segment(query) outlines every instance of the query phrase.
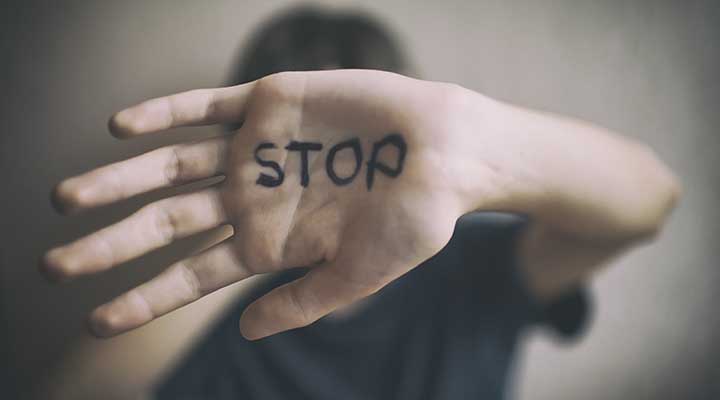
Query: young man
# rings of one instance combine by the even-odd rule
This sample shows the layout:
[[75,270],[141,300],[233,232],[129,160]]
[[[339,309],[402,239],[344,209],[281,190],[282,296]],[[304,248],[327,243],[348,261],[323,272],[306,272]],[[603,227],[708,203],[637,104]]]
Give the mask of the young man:
[[222,287],[254,275],[271,273],[223,319],[158,390],[159,398],[330,399],[438,399],[503,398],[516,344],[525,327],[545,322],[568,335],[579,332],[588,306],[580,286],[590,273],[628,248],[656,234],[679,196],[676,180],[647,147],[586,123],[508,105],[452,84],[423,81],[380,70],[406,72],[408,68],[391,38],[368,18],[303,11],[276,20],[257,35],[243,62],[236,86],[187,92],[151,100],[121,111],[111,119],[110,129],[118,137],[133,137],[187,125],[234,124],[233,135],[164,148],[66,180],[56,190],[55,199],[62,210],[72,212],[107,204],[157,188],[177,185],[221,174],[227,178],[217,186],[153,203],[115,225],[48,252],[43,267],[52,278],[66,279],[107,269],[187,235],[231,224],[235,235],[197,255],[174,264],[162,274],[95,310],[89,322],[97,336],[111,336],[135,328]]

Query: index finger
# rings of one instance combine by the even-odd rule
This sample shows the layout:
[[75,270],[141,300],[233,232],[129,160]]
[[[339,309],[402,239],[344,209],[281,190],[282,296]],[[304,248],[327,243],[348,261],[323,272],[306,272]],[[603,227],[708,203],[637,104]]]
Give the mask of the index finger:
[[112,116],[109,122],[109,129],[114,136],[121,138],[127,138],[165,130],[176,127],[186,126],[207,125],[240,121],[243,117],[247,102],[254,84],[250,83],[229,87],[209,89],[198,89],[149,100],[123,110]]

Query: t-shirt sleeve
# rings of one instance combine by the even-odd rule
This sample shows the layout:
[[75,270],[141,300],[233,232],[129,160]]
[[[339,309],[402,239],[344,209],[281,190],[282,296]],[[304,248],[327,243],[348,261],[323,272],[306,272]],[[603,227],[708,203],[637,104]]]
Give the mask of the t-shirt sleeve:
[[582,286],[569,290],[550,303],[540,303],[530,291],[526,277],[517,262],[517,246],[519,237],[527,225],[527,218],[513,214],[488,212],[477,212],[466,215],[458,221],[455,233],[461,255],[460,278],[456,289],[468,291],[468,297],[479,304],[493,304],[496,310],[503,313],[502,317],[524,326],[539,325],[550,329],[561,337],[569,339],[577,337],[587,328],[591,309],[590,297],[586,288]]

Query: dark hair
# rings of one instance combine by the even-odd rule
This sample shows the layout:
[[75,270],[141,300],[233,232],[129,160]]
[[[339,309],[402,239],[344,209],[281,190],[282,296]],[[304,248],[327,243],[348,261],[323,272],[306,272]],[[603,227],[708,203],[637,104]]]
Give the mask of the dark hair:
[[255,33],[241,54],[232,73],[230,85],[251,81],[276,72],[327,69],[374,69],[395,72],[407,72],[408,68],[404,55],[395,39],[379,22],[364,14],[331,12],[314,7],[305,6],[284,13],[268,21]]

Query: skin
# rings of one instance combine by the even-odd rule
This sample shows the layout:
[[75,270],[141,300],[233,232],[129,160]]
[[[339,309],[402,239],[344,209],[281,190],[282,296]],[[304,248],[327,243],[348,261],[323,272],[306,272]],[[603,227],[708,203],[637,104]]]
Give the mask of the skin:
[[[69,214],[108,204],[158,188],[178,185],[218,175],[227,177],[217,186],[151,203],[123,221],[46,253],[41,269],[53,280],[66,280],[106,270],[182,237],[221,226],[232,226],[233,235],[221,243],[174,264],[158,276],[96,309],[90,316],[91,331],[98,336],[112,336],[137,327],[223,287],[255,275],[301,266],[311,267],[307,275],[263,296],[244,310],[239,329],[250,340],[307,325],[328,314],[359,302],[437,253],[449,241],[457,218],[475,209],[524,213],[532,221],[516,247],[531,289],[541,301],[549,301],[628,248],[658,232],[680,193],[675,178],[647,147],[585,123],[508,105],[452,84],[423,81],[380,71],[343,70],[335,71],[279,73],[244,85],[225,88],[197,90],[147,101],[116,113],[109,122],[112,134],[126,139],[180,126],[243,123],[233,135],[163,148],[62,181],[52,196],[59,209]],[[400,133],[408,146],[402,174],[393,178],[377,172],[371,191],[366,184],[367,165],[363,165],[356,179],[344,187],[334,184],[325,171],[325,156],[333,145],[357,136],[367,162],[372,145],[391,133]],[[284,183],[273,188],[256,184],[257,176],[274,172],[256,162],[253,150],[262,142],[272,142],[279,148],[263,150],[263,158],[276,161],[285,171]],[[322,143],[323,151],[309,153],[309,185],[301,187],[299,154],[282,149],[292,140]],[[334,166],[345,177],[356,167],[351,151],[338,152]],[[390,148],[379,153],[379,160],[391,166],[397,162],[397,152]]]

